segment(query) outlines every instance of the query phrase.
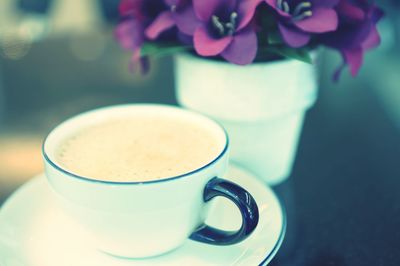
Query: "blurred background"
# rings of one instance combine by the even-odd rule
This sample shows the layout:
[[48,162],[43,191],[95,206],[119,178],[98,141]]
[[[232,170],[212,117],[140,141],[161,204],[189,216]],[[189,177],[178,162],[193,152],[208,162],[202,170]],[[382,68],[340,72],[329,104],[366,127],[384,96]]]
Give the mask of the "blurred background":
[[42,140],[49,130],[63,120],[80,112],[102,106],[121,103],[144,102],[156,102],[175,103],[173,96],[173,75],[170,58],[156,63],[152,71],[147,77],[134,76],[128,71],[129,54],[123,52],[113,38],[113,28],[118,18],[118,0],[0,0],[0,203],[19,185],[35,175],[43,171],[40,150]]
[[[117,19],[118,0],[0,0],[0,204],[23,183],[43,171],[41,156],[41,143],[46,134],[56,125],[67,118],[84,111],[103,106],[122,103],[149,102],[175,104],[172,58],[165,58],[155,61],[148,76],[133,75],[128,71],[129,54],[121,50],[113,38],[112,32]],[[393,179],[400,173],[398,163],[400,156],[400,15],[400,2],[396,0],[379,1],[386,11],[387,15],[380,25],[383,41],[381,47],[367,55],[365,64],[358,78],[354,79],[346,72],[338,85],[331,82],[331,75],[341,59],[335,52],[322,51],[322,67],[320,73],[320,96],[316,105],[308,114],[293,175],[308,176],[293,182],[315,182],[327,172],[335,173],[339,181],[356,185],[369,175],[371,183],[386,175]],[[398,184],[387,181],[385,189],[399,189]],[[314,199],[299,196],[305,203]],[[314,256],[315,265],[326,265],[318,263],[318,256]],[[303,219],[311,214],[303,213]],[[357,182],[346,178],[354,177]]]

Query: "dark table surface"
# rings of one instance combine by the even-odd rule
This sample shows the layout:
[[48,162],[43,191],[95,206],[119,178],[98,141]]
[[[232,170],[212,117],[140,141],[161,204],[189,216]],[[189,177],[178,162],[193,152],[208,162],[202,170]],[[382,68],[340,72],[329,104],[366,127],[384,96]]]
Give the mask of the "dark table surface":
[[[286,238],[281,249],[271,265],[308,265],[312,266],[335,265],[361,266],[366,265],[400,265],[400,117],[390,112],[370,74],[374,72],[374,68],[366,69],[358,80],[344,79],[340,86],[329,82],[332,67],[326,64],[321,79],[321,92],[317,104],[308,114],[304,127],[293,173],[288,181],[274,188],[285,204],[288,215],[288,226]],[[0,109],[0,138],[7,144],[7,137],[19,135],[40,139],[54,126],[69,116],[97,107],[116,103],[153,102],[175,104],[173,77],[170,58],[156,63],[151,76],[144,78],[132,77],[126,69],[127,57],[109,40],[106,46],[106,53],[95,61],[86,62],[80,61],[69,52],[66,39],[47,41],[33,46],[29,54],[18,61],[5,59],[0,60],[0,72],[0,106],[3,94],[3,104]],[[0,165],[0,204],[20,185],[32,176],[27,175],[18,179],[6,178],[12,172],[4,172]],[[41,156],[39,150],[33,156]]]
[[[338,91],[324,91],[314,109],[309,112],[305,125],[293,174],[288,182],[275,188],[286,204],[288,215],[288,227],[287,236],[280,253],[271,265],[308,265],[312,266],[329,265],[400,265],[400,133],[379,102],[370,87],[359,88],[346,88],[353,91],[337,95]],[[332,99],[346,102],[335,107],[329,104]]]

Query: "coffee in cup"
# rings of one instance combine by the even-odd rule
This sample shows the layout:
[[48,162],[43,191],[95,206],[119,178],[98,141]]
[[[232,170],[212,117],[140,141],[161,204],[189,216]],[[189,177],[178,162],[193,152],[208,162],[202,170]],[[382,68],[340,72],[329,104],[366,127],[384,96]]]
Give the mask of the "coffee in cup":
[[56,161],[64,168],[71,172],[90,178],[107,181],[126,182],[140,182],[156,180],[180,175],[190,172],[203,166],[210,162],[223,148],[212,130],[185,119],[175,119],[167,115],[159,114],[151,114],[147,115],[130,115],[123,118],[109,119],[81,129],[64,139],[60,144],[56,153]]

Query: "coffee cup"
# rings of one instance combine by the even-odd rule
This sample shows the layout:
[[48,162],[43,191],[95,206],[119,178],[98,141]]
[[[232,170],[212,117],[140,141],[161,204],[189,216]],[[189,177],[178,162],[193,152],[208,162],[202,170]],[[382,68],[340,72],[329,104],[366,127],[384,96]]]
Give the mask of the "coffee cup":
[[[43,154],[47,179],[66,213],[88,232],[96,249],[111,255],[126,258],[143,258],[163,254],[179,247],[188,239],[212,245],[231,245],[243,241],[254,231],[258,222],[258,210],[255,200],[247,191],[238,185],[222,178],[227,170],[229,150],[229,140],[225,130],[219,124],[204,116],[194,112],[171,106],[150,104],[133,104],[107,107],[83,113],[64,122],[55,128],[46,138],[43,145]],[[225,231],[205,224],[208,206],[212,199],[217,197],[224,197],[236,204],[242,216],[242,225],[238,231]]]

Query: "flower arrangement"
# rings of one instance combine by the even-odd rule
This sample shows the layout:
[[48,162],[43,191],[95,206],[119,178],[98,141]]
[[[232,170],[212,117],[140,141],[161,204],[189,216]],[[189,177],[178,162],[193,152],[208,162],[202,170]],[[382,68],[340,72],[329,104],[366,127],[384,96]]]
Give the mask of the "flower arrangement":
[[132,51],[132,68],[139,66],[145,71],[149,69],[148,56],[159,56],[184,51],[191,51],[200,56],[222,59],[234,64],[243,65],[285,57],[293,58],[307,62],[311,62],[310,51],[319,46],[325,46],[339,51],[343,58],[343,63],[334,75],[337,80],[344,67],[348,65],[352,75],[356,76],[362,65],[365,52],[380,45],[380,38],[376,25],[383,16],[383,11],[374,4],[366,0],[121,0],[119,8],[122,19],[115,31],[115,36],[123,48]]

